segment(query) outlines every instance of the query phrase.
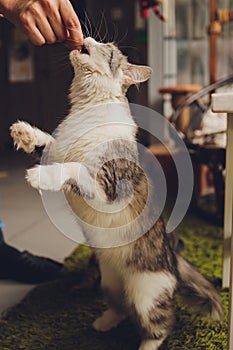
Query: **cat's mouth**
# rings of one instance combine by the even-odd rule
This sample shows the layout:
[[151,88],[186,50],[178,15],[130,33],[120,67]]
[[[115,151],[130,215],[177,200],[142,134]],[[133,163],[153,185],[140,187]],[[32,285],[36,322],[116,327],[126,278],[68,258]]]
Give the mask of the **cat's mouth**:
[[81,54],[85,54],[90,55],[90,53],[87,47],[83,44],[82,48],[80,52]]

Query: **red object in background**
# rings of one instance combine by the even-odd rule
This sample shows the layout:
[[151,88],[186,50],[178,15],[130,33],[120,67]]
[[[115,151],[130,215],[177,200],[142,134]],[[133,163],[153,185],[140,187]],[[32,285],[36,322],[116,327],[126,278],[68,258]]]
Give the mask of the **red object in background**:
[[168,21],[167,20],[162,14],[159,9],[159,4],[160,2],[156,0],[140,0],[141,17],[145,19],[148,18],[149,14],[149,10],[151,7],[157,17],[164,22]]

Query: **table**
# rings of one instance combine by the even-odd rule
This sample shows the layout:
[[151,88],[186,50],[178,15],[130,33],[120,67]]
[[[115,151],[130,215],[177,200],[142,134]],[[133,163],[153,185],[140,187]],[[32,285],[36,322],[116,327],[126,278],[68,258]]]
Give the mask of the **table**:
[[233,241],[232,237],[233,229],[233,164],[233,93],[217,93],[212,95],[212,108],[213,112],[227,112],[227,136],[226,159],[226,171],[225,194],[225,202],[224,225],[224,236],[223,259],[223,287],[229,286],[229,317],[228,340],[228,350],[233,350]]

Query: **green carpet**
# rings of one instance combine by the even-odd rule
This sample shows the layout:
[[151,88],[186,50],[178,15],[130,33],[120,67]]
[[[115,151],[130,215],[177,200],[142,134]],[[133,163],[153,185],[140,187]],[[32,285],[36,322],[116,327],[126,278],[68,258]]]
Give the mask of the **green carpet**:
[[[22,349],[33,350],[136,350],[139,343],[139,337],[136,331],[129,321],[125,321],[117,328],[104,334],[98,333],[91,329],[91,324],[106,306],[98,287],[82,290],[78,290],[74,288],[78,276],[73,276],[66,279],[38,286],[18,305],[7,312],[0,322],[0,350],[18,350]],[[226,350],[227,336],[227,324],[228,290],[219,290],[224,301],[225,317],[223,324],[208,321],[206,318],[195,315],[177,297],[176,318],[174,329],[170,337],[167,349],[172,350]],[[219,228],[197,218],[193,215],[188,214],[178,230],[181,238],[185,241],[184,256],[191,262],[199,268],[201,272],[213,282],[216,286],[220,286],[222,259],[222,229]],[[77,265],[81,268],[85,267],[89,255],[88,251],[74,252],[70,258],[66,260],[66,264],[72,269]]]

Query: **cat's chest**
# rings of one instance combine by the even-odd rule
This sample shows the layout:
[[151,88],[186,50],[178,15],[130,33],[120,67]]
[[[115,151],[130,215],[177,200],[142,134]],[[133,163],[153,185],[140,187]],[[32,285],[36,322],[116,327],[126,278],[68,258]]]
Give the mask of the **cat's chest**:
[[72,112],[58,127],[55,135],[57,151],[61,161],[90,161],[95,158],[97,153],[101,155],[102,150],[107,148],[101,146],[112,140],[117,139],[135,140],[135,136],[137,127],[130,114],[127,104],[105,104],[94,108],[88,108],[82,111],[76,112]]
[[94,137],[91,134],[83,133],[71,126],[67,126],[63,128],[61,127],[58,134],[56,136],[56,147],[58,159],[59,162],[82,162],[87,159],[89,154],[92,154],[95,147]]
[[84,127],[78,129],[71,125],[66,125],[59,127],[59,132],[56,137],[56,146],[59,158],[58,161],[67,162],[83,162],[87,164],[93,165],[98,158],[102,158],[114,142],[114,140],[119,139],[135,141],[135,126],[121,125],[104,124],[102,125],[94,125],[94,124]]

